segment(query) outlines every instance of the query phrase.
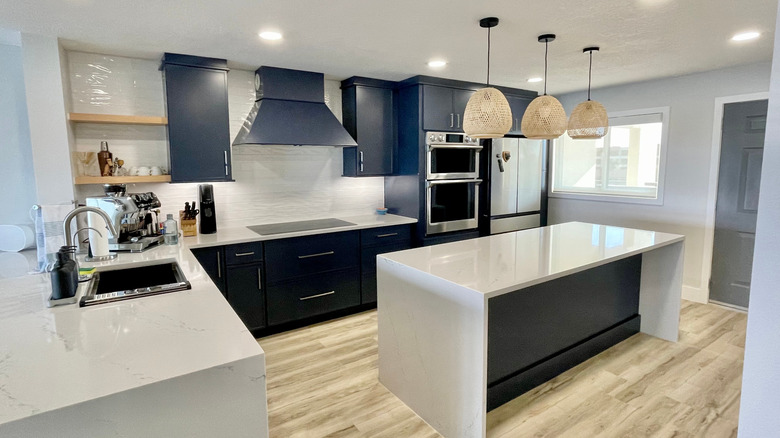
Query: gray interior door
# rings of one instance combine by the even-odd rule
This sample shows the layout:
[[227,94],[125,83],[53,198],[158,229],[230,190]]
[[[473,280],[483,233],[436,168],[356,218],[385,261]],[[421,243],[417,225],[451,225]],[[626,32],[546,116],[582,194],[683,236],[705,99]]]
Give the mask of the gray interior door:
[[761,100],[728,104],[724,105],[714,241],[712,271],[710,285],[710,300],[743,307],[748,306],[758,203],[767,109],[767,100]]

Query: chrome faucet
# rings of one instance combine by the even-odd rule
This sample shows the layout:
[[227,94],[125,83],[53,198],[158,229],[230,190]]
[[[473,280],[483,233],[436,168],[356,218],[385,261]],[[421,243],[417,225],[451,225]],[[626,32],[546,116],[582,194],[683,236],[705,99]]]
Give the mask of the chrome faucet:
[[119,235],[110,218],[106,212],[98,208],[87,206],[82,207],[78,207],[71,211],[65,218],[63,224],[66,246],[73,246],[73,235],[71,232],[70,224],[72,219],[83,212],[92,212],[98,214],[103,218],[112,237],[118,238]]

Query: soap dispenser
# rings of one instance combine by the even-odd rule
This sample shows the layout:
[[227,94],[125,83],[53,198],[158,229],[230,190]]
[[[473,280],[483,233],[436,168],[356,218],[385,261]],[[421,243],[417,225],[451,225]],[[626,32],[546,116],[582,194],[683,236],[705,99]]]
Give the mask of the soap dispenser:
[[72,256],[75,255],[75,247],[62,246],[56,254],[57,259],[50,275],[52,289],[52,293],[49,302],[49,307],[64,304],[76,303],[76,294],[78,286],[78,271],[76,263]]

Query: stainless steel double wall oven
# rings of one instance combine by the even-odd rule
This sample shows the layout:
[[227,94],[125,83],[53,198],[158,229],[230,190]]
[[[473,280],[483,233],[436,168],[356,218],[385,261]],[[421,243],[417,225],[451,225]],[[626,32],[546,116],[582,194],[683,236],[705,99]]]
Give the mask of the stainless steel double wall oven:
[[454,231],[476,229],[478,225],[479,195],[479,188],[481,181],[479,177],[479,159],[482,148],[478,140],[469,137],[462,133],[426,132],[426,233],[428,235]]

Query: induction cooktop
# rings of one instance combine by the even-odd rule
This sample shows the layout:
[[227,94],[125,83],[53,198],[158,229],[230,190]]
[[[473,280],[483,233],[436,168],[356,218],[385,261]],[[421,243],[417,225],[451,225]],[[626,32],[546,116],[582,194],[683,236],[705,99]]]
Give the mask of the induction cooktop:
[[354,225],[353,223],[338,219],[332,218],[310,220],[304,221],[288,222],[250,226],[246,227],[252,231],[260,235],[269,235],[323,229],[333,228]]

